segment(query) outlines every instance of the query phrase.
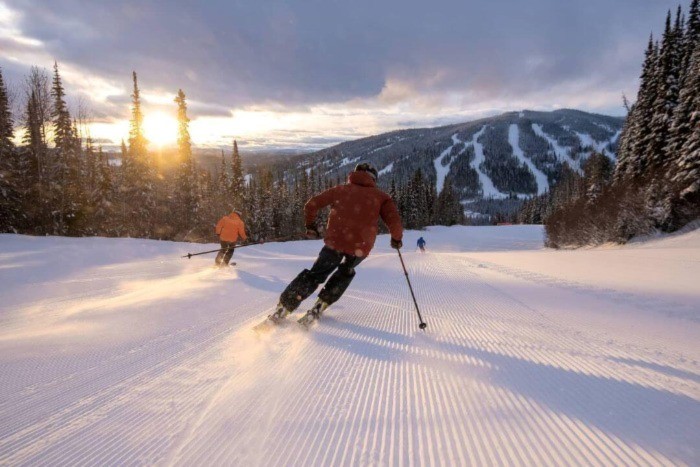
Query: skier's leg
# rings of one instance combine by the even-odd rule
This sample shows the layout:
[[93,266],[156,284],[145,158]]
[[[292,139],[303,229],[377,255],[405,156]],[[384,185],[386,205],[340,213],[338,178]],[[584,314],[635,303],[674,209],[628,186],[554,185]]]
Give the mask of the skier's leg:
[[343,258],[343,254],[324,246],[311,269],[304,269],[287,287],[280,296],[280,302],[287,310],[292,311],[296,309],[300,303],[315,291],[319,284],[323,283],[328,277],[332,271],[336,269]]
[[221,241],[220,244],[221,248],[217,255],[215,259],[215,264],[217,265],[221,265],[223,258],[224,258],[225,250],[227,243],[228,242]]
[[355,275],[355,267],[365,258],[348,255],[344,255],[341,263],[338,268],[325,285],[319,294],[321,300],[329,305],[335,302],[341,297],[352,281]]
[[228,265],[233,255],[234,251],[234,244],[230,242],[227,242],[226,245],[227,250],[225,252],[223,259],[224,264]]

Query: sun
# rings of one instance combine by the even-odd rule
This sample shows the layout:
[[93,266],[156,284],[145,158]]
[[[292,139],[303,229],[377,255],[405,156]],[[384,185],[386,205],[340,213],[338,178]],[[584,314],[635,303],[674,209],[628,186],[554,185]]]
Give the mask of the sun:
[[178,125],[175,118],[162,112],[156,112],[151,114],[147,114],[144,118],[144,122],[143,124],[145,137],[152,143],[158,146],[163,146],[172,144],[176,142]]

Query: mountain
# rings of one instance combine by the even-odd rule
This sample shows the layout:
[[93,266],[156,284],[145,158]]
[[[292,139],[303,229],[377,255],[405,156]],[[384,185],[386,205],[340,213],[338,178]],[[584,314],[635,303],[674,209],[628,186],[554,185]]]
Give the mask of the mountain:
[[449,180],[464,204],[484,199],[501,200],[517,197],[522,199],[545,192],[557,179],[564,164],[568,164],[572,169],[580,171],[582,162],[594,151],[602,152],[615,161],[616,142],[625,119],[568,109],[549,112],[530,111],[510,112],[497,116],[443,127],[400,130],[343,143],[315,152],[290,158],[292,171],[304,170],[332,178],[343,177],[360,161],[368,161],[380,170],[380,184],[387,187],[392,179],[399,183],[408,180],[418,168],[435,181],[439,193]]

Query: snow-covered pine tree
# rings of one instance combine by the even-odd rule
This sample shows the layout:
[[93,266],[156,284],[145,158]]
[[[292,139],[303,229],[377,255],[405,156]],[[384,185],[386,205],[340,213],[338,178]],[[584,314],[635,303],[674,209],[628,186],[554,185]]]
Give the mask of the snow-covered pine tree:
[[231,179],[229,170],[229,166],[223,148],[221,151],[221,160],[213,189],[214,191],[212,195],[215,202],[214,208],[216,212],[215,214],[219,216],[230,213],[232,205],[230,198],[230,193]]
[[239,209],[243,201],[245,186],[245,179],[243,171],[241,158],[236,139],[233,142],[233,152],[231,162],[231,171],[228,192],[230,196],[229,201],[233,207]]
[[656,71],[657,79],[651,124],[651,131],[647,155],[652,178],[661,179],[664,175],[663,170],[667,164],[666,145],[668,141],[669,131],[675,108],[678,102],[680,67],[680,48],[681,38],[679,34],[681,21],[679,12],[675,26],[672,26],[671,14],[669,10],[667,17]]
[[10,150],[14,149],[13,136],[14,124],[10,107],[10,100],[8,90],[3,77],[2,68],[0,68],[0,151]]
[[684,86],[685,81],[691,66],[690,62],[695,49],[700,41],[700,0],[692,0],[689,10],[685,33],[683,37],[682,52],[681,79],[681,86]]
[[669,178],[674,178],[679,166],[679,161],[683,156],[683,146],[693,129],[691,125],[692,113],[698,110],[696,97],[699,92],[697,72],[692,58],[700,47],[700,11],[698,11],[698,0],[692,3],[687,29],[685,35],[683,58],[685,66],[678,99],[678,104],[674,110],[673,119],[669,131],[669,139],[667,144],[666,151],[672,161],[668,166]]
[[53,212],[53,233],[60,235],[75,235],[80,233],[79,227],[84,206],[84,199],[80,153],[80,143],[77,138],[73,122],[65,100],[65,92],[60,75],[58,65],[55,61],[51,95],[53,99],[52,117],[55,152],[55,162],[51,176],[51,195],[49,199]]
[[156,209],[156,202],[154,181],[155,177],[154,169],[147,148],[148,142],[144,135],[143,124],[143,114],[141,108],[140,91],[136,72],[132,72],[133,88],[130,127],[128,142],[128,156],[123,167],[122,187],[120,191],[123,195],[122,202],[125,206],[126,216],[121,220],[126,227],[128,235],[150,238],[156,230],[152,216]]
[[255,183],[254,178],[251,176],[248,183],[246,185],[243,194],[242,209],[243,219],[246,224],[247,231],[251,237],[257,239],[255,221],[257,200],[255,198],[255,191],[254,187]]
[[258,203],[257,212],[258,230],[262,239],[269,239],[274,237],[273,215],[274,209],[272,192],[274,188],[273,176],[269,169],[265,168],[258,172],[258,178],[256,198]]
[[678,223],[683,223],[700,216],[700,46],[696,46],[689,64],[688,77],[681,96],[681,105],[690,109],[688,113],[689,118],[687,126],[689,130],[684,142],[680,149],[676,163],[672,170],[672,181],[675,187],[679,200],[679,204],[672,214],[678,218]]
[[95,156],[94,173],[94,187],[91,196],[90,203],[93,209],[93,216],[94,230],[101,235],[114,235],[112,228],[113,220],[113,177],[111,168],[102,147],[100,146]]
[[595,202],[605,187],[610,181],[614,168],[612,161],[606,155],[599,153],[594,153],[586,160],[583,167],[585,184],[585,193],[586,199],[589,204]]
[[14,125],[10,105],[9,94],[0,68],[0,232],[18,232],[21,227],[23,215],[21,209],[22,200],[20,187],[21,181],[18,163],[18,158],[13,141]]
[[638,175],[634,172],[641,163],[644,144],[640,139],[648,133],[648,128],[651,122],[652,113],[651,109],[653,99],[651,93],[653,86],[654,70],[657,57],[653,36],[650,36],[640,79],[640,84],[636,102],[629,111],[619,140],[618,157],[615,173],[615,180],[619,182],[629,177]]
[[392,177],[390,184],[390,187],[388,192],[389,196],[394,200],[398,207],[398,195],[395,178]]
[[637,99],[631,116],[632,122],[630,126],[630,137],[632,141],[627,162],[617,170],[622,174],[620,178],[625,178],[629,177],[636,178],[642,175],[649,164],[649,149],[652,137],[652,121],[654,117],[654,104],[659,83],[661,79],[659,71],[659,46],[653,40],[651,36],[647,49],[640,79],[640,86]]
[[200,207],[201,197],[199,192],[197,170],[193,159],[191,138],[189,130],[189,124],[190,120],[187,114],[186,94],[179,88],[175,101],[178,108],[177,112],[178,132],[177,140],[179,165],[176,177],[175,195],[178,224],[180,234],[187,234],[198,227],[196,223]]
[[463,208],[457,196],[454,191],[450,177],[447,177],[444,184],[443,189],[438,196],[435,204],[434,217],[431,223],[438,225],[443,225],[450,226],[464,223],[464,213]]

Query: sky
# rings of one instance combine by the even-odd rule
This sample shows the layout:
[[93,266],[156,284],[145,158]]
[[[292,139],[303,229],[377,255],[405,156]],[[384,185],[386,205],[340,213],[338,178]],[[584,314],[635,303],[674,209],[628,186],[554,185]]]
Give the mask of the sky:
[[0,65],[21,106],[23,78],[32,64],[50,69],[57,60],[73,107],[80,101],[87,103],[92,117],[91,135],[109,145],[127,136],[132,69],[138,73],[146,117],[147,135],[153,143],[167,145],[175,139],[175,94],[180,87],[187,93],[193,141],[199,147],[229,146],[235,137],[242,148],[306,150],[400,128],[440,125],[467,121],[511,110],[571,108],[623,116],[622,94],[634,99],[643,53],[650,33],[661,34],[665,12],[679,3],[665,0],[361,0],[233,0],[181,1],[0,0]]

